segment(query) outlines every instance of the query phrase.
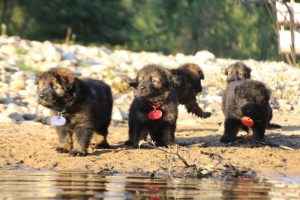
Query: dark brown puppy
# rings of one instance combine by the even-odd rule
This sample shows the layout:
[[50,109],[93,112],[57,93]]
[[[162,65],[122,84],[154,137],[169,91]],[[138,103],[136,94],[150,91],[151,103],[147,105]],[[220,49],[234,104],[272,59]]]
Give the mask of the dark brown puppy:
[[151,138],[157,146],[165,146],[174,141],[175,137],[176,122],[178,113],[177,105],[178,105],[176,92],[172,80],[172,75],[169,70],[168,70],[156,65],[147,65],[139,71],[136,78],[130,82],[130,86],[135,87],[135,97],[131,105],[129,113],[129,139],[124,143],[127,145],[137,147],[140,140],[145,139],[148,133],[150,134]]
[[90,79],[80,79],[74,76],[68,69],[62,68],[54,68],[39,75],[37,79],[38,93],[39,98],[38,100],[39,104],[51,109],[53,111],[53,115],[60,115],[67,120],[63,126],[56,126],[56,130],[58,134],[60,144],[55,151],[62,153],[69,153],[73,156],[83,156],[87,155],[87,150],[94,132],[99,138],[102,136],[103,141],[96,141],[96,148],[109,148],[106,138],[108,131],[108,127],[111,121],[112,105],[112,96],[110,87],[101,81]]
[[[220,142],[224,143],[228,143],[234,141],[239,130],[239,129],[243,129],[248,132],[253,132],[253,136],[255,140],[263,140],[265,131],[268,121],[269,106],[270,92],[262,82],[256,81],[249,79],[238,81],[233,81],[228,83],[225,91],[222,98],[222,110],[225,116],[224,129],[224,134],[220,140]],[[254,121],[249,124],[253,124],[249,126],[246,125],[250,123],[242,123],[243,117],[247,117]]]
[[173,74],[174,78],[175,86],[178,97],[179,104],[183,104],[186,108],[189,113],[192,113],[199,117],[203,118],[207,118],[211,116],[211,112],[204,112],[199,106],[197,102],[196,95],[202,91],[201,79],[202,80],[204,80],[204,76],[203,72],[200,67],[196,64],[190,63],[189,63],[182,65],[176,69],[172,69],[171,72]]
[[[225,70],[225,74],[227,77],[227,83],[238,80],[251,79],[251,70],[245,63],[241,62],[235,62],[227,67]],[[268,120],[267,129],[277,128],[281,128],[282,127],[278,124],[276,124],[269,122],[271,121],[273,116],[273,112],[271,107],[269,103],[270,108],[268,110],[269,112],[268,117],[269,115]]]

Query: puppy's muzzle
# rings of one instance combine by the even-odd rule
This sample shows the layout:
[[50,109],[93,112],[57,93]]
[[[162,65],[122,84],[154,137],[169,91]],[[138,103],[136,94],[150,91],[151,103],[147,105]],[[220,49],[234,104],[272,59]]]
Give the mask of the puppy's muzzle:
[[144,96],[144,95],[148,95],[150,91],[149,90],[149,85],[148,87],[145,83],[141,83],[139,84],[137,90],[138,88],[138,94]]
[[50,97],[49,92],[45,91],[41,91],[38,93],[38,97],[42,100],[46,100],[49,99],[49,95]]

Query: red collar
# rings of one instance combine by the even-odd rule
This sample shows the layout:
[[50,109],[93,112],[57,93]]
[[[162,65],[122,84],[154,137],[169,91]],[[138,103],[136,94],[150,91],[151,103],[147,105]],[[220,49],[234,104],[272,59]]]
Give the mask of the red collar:
[[158,104],[158,105],[149,104],[149,106],[153,108],[153,110],[156,110],[162,106]]
[[158,110],[158,107],[159,109],[161,105],[154,105],[150,104],[148,105],[154,109],[152,110],[148,113],[148,119],[153,120],[157,120],[161,118],[163,114],[161,110]]

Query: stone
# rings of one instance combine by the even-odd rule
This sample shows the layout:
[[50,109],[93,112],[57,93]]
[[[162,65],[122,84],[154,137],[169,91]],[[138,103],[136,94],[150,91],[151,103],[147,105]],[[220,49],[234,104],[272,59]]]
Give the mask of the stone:
[[5,123],[16,122],[15,120],[2,113],[0,113],[0,121],[1,123]]
[[215,55],[210,52],[206,50],[201,50],[203,51],[198,51],[195,55],[195,56],[197,59],[202,61],[203,62],[207,61],[211,61],[215,60]]
[[51,42],[47,41],[46,40],[43,44],[42,52],[46,62],[60,61],[62,58],[61,54],[59,52],[56,48]]

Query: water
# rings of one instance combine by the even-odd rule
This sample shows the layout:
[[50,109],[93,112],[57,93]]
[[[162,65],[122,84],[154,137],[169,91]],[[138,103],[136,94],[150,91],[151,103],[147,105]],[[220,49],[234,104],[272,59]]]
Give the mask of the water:
[[269,180],[264,180],[244,178],[235,180],[197,179],[191,179],[177,178],[173,179],[165,178],[154,178],[154,179],[139,177],[111,176],[102,176],[90,173],[59,172],[45,171],[30,171],[0,171],[0,199],[75,199],[152,199],[156,200],[161,199],[300,199],[300,180],[295,179]]

